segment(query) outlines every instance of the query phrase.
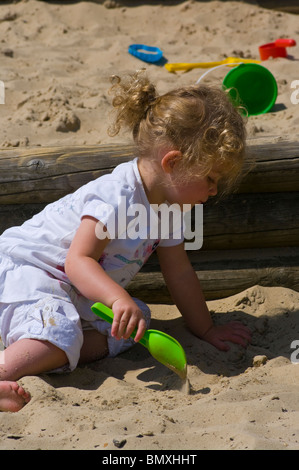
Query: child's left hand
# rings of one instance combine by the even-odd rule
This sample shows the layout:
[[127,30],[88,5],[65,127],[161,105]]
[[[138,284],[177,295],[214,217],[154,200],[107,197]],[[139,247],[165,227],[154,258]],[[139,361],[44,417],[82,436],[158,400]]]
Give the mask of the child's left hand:
[[204,335],[202,339],[208,342],[214,346],[218,349],[222,351],[228,351],[230,348],[226,342],[228,341],[246,347],[251,341],[251,332],[249,328],[239,322],[235,321],[222,325],[217,326],[213,325]]

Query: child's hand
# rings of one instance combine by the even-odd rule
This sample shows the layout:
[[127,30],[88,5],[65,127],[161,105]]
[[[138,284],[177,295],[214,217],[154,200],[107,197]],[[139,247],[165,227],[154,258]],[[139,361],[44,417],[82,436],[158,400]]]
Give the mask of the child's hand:
[[203,339],[211,344],[221,351],[228,351],[230,348],[228,344],[226,343],[227,341],[238,344],[246,348],[251,341],[251,332],[248,327],[237,321],[235,322],[231,322],[224,325],[218,326],[212,326],[205,334],[202,339]]
[[112,336],[118,339],[122,338],[126,339],[130,337],[135,328],[137,328],[137,332],[135,338],[136,343],[141,339],[145,332],[146,328],[146,322],[142,312],[133,300],[129,301],[125,299],[120,298],[115,301],[112,306],[112,309],[114,316],[111,332]]

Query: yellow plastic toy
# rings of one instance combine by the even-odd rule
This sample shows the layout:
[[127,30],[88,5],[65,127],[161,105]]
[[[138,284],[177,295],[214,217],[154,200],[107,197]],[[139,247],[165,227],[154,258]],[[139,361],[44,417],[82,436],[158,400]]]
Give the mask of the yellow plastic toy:
[[255,63],[259,64],[261,62],[260,60],[248,59],[232,57],[227,58],[220,61],[207,62],[197,63],[165,63],[165,67],[169,72],[173,72],[183,70],[191,70],[195,68],[208,68],[215,67],[221,65],[231,65],[233,66],[237,64],[244,63]]

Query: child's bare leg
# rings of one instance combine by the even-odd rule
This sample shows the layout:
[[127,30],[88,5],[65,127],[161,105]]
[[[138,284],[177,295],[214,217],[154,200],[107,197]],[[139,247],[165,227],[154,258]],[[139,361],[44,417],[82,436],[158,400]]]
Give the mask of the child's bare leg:
[[3,359],[4,364],[0,365],[0,380],[17,380],[23,376],[36,375],[63,366],[68,363],[66,353],[54,345],[46,341],[42,341],[34,339],[22,339],[17,341],[5,349],[3,354],[4,360]]
[[94,329],[89,330],[85,330],[83,334],[84,334],[84,340],[83,345],[80,352],[80,359],[79,361],[81,364],[95,361],[107,356],[108,352],[107,336],[104,335]]
[[65,365],[68,361],[66,353],[49,342],[32,339],[21,339],[8,347],[5,351],[1,353],[0,374],[0,411],[17,411],[28,402],[30,398],[23,388],[18,385],[15,381],[24,376],[31,375],[36,375]]
[[[30,339],[22,339],[9,346],[5,351],[1,353],[0,368],[0,411],[19,411],[30,399],[30,395],[21,387],[15,381],[24,376],[35,375],[64,366],[68,361],[66,353],[49,342]],[[80,362],[83,363],[94,361],[104,357],[108,354],[107,337],[103,335],[95,330],[89,330],[84,332],[84,341],[80,355]]]

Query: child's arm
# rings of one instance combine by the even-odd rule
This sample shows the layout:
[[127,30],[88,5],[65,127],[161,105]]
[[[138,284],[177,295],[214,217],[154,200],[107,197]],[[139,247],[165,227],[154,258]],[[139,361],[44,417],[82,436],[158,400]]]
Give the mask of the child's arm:
[[212,344],[220,350],[228,350],[229,348],[225,341],[229,341],[246,346],[251,338],[249,329],[245,326],[238,322],[231,322],[222,326],[214,326],[201,289],[200,283],[182,244],[171,247],[159,247],[157,250],[162,272],[169,291],[174,301],[184,318],[188,327],[197,336]]
[[112,335],[119,338],[121,337],[128,338],[137,326],[137,333],[135,337],[135,341],[139,341],[143,335],[146,327],[145,320],[141,311],[128,293],[105,273],[98,261],[104,249],[110,241],[109,238],[99,239],[96,235],[97,220],[91,217],[83,217],[82,221],[69,249],[65,264],[65,272],[71,282],[80,292],[85,297],[95,302],[101,302],[112,308],[114,315],[114,319],[111,331]]

